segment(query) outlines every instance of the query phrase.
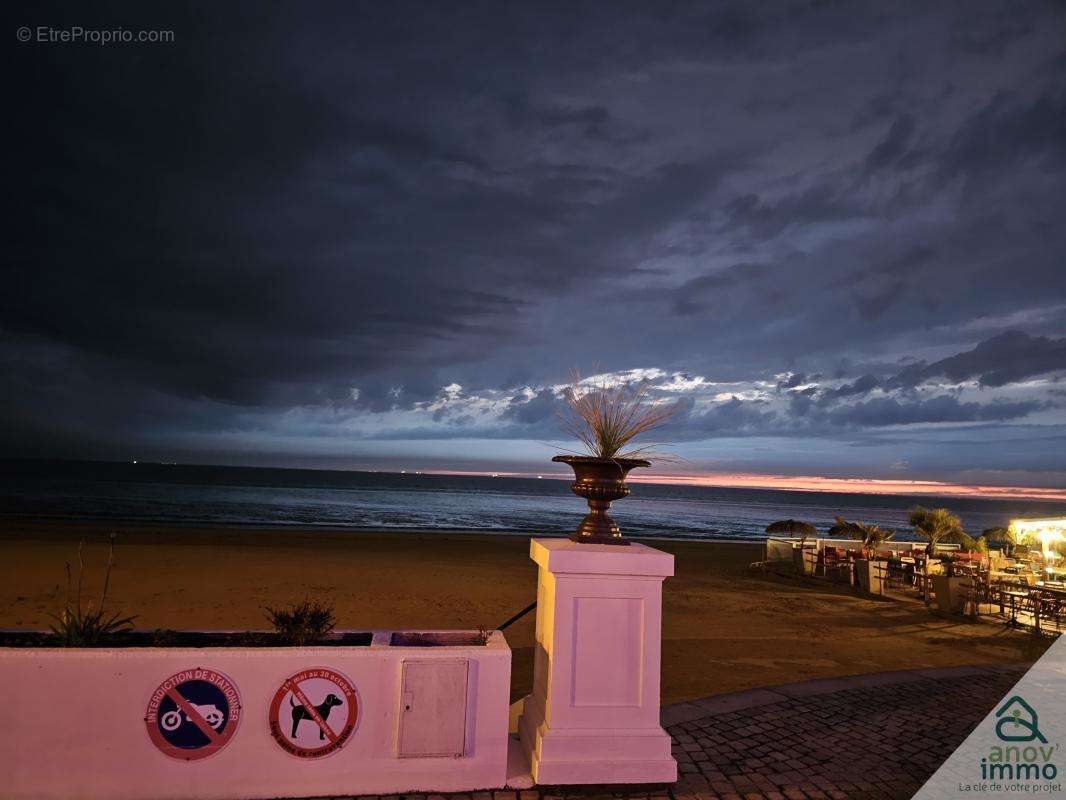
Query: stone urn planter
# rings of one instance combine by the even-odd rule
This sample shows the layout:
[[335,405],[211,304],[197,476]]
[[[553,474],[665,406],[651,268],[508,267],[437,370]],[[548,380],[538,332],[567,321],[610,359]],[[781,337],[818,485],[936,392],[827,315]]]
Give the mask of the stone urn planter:
[[611,503],[630,495],[630,490],[625,481],[630,470],[639,467],[650,467],[650,462],[642,459],[622,458],[608,459],[591,456],[554,456],[553,461],[570,465],[575,473],[575,480],[571,487],[573,493],[587,500],[590,512],[570,536],[571,541],[594,544],[628,545],[629,541],[624,539],[617,524],[608,513]]

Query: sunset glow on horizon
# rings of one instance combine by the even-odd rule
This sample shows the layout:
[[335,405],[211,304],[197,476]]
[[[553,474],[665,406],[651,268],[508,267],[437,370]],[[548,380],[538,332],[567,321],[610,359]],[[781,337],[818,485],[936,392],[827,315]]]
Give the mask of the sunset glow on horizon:
[[946,482],[892,479],[848,478],[836,478],[817,476],[775,476],[727,473],[695,476],[643,476],[629,479],[639,483],[652,483],[731,488],[755,488],[797,491],[908,495],[922,494],[958,497],[971,497],[1007,499],[1016,498],[1066,501],[1066,489],[955,484]]
[[[631,473],[626,480],[631,483],[692,486],[697,487],[740,488],[811,492],[829,492],[897,495],[921,495],[991,499],[1034,499],[1052,501],[1066,501],[1066,489],[1034,487],[955,484],[948,482],[896,479],[854,478],[837,478],[821,476],[794,476],[741,473],[710,473],[698,475],[645,474],[639,475]],[[538,478],[560,480],[572,479],[568,474],[549,472],[494,472],[451,470],[425,470],[422,474],[483,477]]]

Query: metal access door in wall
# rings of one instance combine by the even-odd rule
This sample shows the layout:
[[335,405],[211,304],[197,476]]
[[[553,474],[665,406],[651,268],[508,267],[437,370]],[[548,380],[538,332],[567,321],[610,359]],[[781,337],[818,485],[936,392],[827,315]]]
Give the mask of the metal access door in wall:
[[467,711],[467,690],[469,663],[466,659],[420,659],[402,661],[402,672],[398,740],[398,757],[460,757],[464,755]]

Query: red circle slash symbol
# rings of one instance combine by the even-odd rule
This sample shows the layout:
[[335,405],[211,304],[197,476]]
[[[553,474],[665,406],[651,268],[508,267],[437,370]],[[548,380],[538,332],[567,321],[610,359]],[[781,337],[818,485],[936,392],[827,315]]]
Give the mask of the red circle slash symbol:
[[180,671],[167,678],[152,692],[144,719],[149,737],[160,751],[173,758],[189,761],[203,759],[220,751],[230,740],[238,728],[241,716],[240,698],[234,683],[222,673],[211,669],[197,667]]
[[333,754],[345,746],[357,727],[359,712],[358,696],[353,684],[346,676],[330,668],[317,667],[304,670],[286,679],[277,691],[270,705],[268,718],[271,734],[283,750],[296,757],[308,759],[322,758]]

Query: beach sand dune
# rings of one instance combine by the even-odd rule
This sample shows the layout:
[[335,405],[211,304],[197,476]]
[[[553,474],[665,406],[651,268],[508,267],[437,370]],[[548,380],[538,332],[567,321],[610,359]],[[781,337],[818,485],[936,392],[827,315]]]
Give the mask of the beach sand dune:
[[[142,525],[6,522],[0,530],[3,576],[0,586],[0,627],[45,628],[64,600],[66,562],[75,563],[77,541],[86,539],[85,597],[97,598],[106,557],[106,532],[119,533],[109,605],[137,615],[138,628],[263,629],[265,608],[309,596],[332,601],[340,627],[354,629],[494,628],[535,599],[536,567],[528,557],[528,537],[481,534],[254,529],[202,529]],[[806,585],[793,580],[749,575],[748,564],[762,556],[758,543],[648,542],[675,555],[677,575],[664,584],[662,700],[666,703],[773,684],[894,669],[1032,661],[1046,645],[995,623],[939,618],[917,602],[860,598],[846,588]],[[528,693],[532,677],[533,614],[506,630],[514,655],[513,696]]]

